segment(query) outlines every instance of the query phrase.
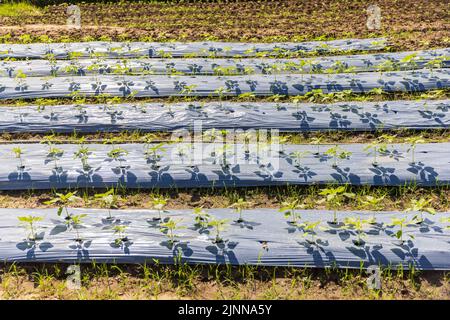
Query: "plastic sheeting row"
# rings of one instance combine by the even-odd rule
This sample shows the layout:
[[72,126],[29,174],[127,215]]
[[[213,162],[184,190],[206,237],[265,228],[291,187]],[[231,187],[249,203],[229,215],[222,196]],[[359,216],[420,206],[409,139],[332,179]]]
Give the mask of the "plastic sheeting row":
[[172,131],[180,129],[196,130],[219,129],[277,129],[282,131],[347,130],[363,131],[403,129],[433,129],[450,127],[450,100],[420,100],[416,101],[352,102],[325,104],[263,103],[250,102],[246,103],[219,102],[203,103],[194,102],[190,103],[165,104],[161,103],[78,105],[33,106],[1,107],[0,132],[59,132],[70,133],[75,130],[79,132],[132,131]]
[[0,190],[59,189],[89,187],[101,188],[119,185],[128,188],[157,188],[230,187],[311,184],[389,185],[394,186],[413,184],[427,186],[448,185],[450,181],[450,143],[410,144],[390,144],[382,148],[371,147],[364,144],[332,145],[287,145],[260,142],[259,144],[192,143],[156,144],[129,144],[51,145],[46,147],[41,144],[9,144],[0,146]]
[[[151,210],[113,210],[111,220],[106,210],[90,209],[69,209],[71,216],[87,214],[78,224],[56,215],[56,209],[27,210],[21,209],[0,209],[0,260],[10,262],[86,263],[94,261],[100,263],[160,263],[223,264],[244,265],[359,268],[368,266],[429,270],[450,270],[450,230],[444,219],[450,219],[450,213],[441,213],[426,218],[420,225],[406,222],[403,228],[403,239],[394,238],[399,228],[391,225],[392,219],[403,217],[409,221],[418,213],[382,212],[373,213],[377,221],[373,224],[364,224],[363,230],[356,230],[348,223],[344,224],[345,218],[366,220],[372,213],[368,212],[337,212],[338,222],[337,226],[326,222],[334,219],[330,211],[299,211],[300,225],[290,224],[278,210],[268,209],[243,210],[243,221],[238,220],[238,215],[229,209],[213,209],[209,211],[210,220],[226,220],[218,238],[214,228],[206,224],[195,223],[192,211],[186,210],[164,211],[162,221],[155,220],[159,213]],[[30,240],[30,231],[19,225],[18,217],[29,214],[44,218],[34,224],[34,240]],[[174,239],[169,238],[167,230],[159,224],[169,219],[178,223]],[[301,223],[321,223],[306,233]]]
[[294,43],[244,43],[222,42],[165,42],[100,42],[56,43],[10,44],[0,44],[0,58],[22,58],[37,59],[51,56],[57,59],[98,57],[121,58],[132,58],[147,57],[151,58],[166,57],[231,57],[235,56],[252,57],[260,55],[281,54],[324,53],[348,51],[366,51],[383,49],[388,42],[383,38],[374,38],[372,39],[351,39]]
[[375,88],[380,88],[387,92],[417,92],[434,89],[442,89],[450,87],[450,69],[425,70],[423,69],[414,71],[385,72],[375,76],[372,72],[355,74],[277,75],[219,76],[115,76],[87,77],[27,78],[10,79],[6,78],[0,79],[0,99],[39,98],[78,96],[96,96],[100,95],[125,97],[129,96],[142,97],[193,96],[234,96],[246,93],[259,96],[274,95],[303,95],[314,90],[320,90],[324,93],[341,92],[346,89],[358,93],[367,92]]
[[96,74],[171,74],[208,75],[217,74],[221,75],[242,74],[324,73],[361,72],[388,70],[386,71],[428,68],[443,68],[450,67],[450,48],[442,49],[421,51],[340,56],[299,59],[273,59],[269,58],[223,59],[218,58],[212,59],[193,58],[189,59],[101,59],[59,60],[55,61],[49,60],[9,60],[0,62],[0,76],[15,77],[19,75],[34,76],[58,76],[77,75],[82,76]]

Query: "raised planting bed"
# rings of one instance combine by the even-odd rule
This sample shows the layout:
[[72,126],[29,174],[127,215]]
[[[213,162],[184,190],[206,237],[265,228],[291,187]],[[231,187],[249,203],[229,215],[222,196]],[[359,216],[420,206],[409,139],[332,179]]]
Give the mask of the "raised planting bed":
[[191,58],[187,59],[179,58],[154,59],[150,58],[132,59],[104,59],[106,58],[63,60],[7,60],[0,62],[0,76],[15,77],[19,75],[34,76],[58,76],[77,75],[81,76],[97,74],[135,74],[175,74],[198,75],[226,75],[265,74],[316,73],[332,73],[407,70],[425,68],[446,68],[450,66],[450,48],[420,51],[338,56],[332,56],[298,59],[248,58],[243,59],[239,58]]
[[[358,268],[372,266],[414,268],[422,270],[450,270],[450,213],[438,213],[434,215],[418,212],[403,213],[399,212],[337,212],[322,210],[294,211],[297,221],[292,220],[292,215],[285,219],[283,212],[273,209],[237,210],[225,209],[197,210],[195,215],[192,210],[117,210],[75,209],[63,207],[61,215],[57,216],[57,209],[0,209],[0,260],[7,262],[78,263],[88,262],[109,263],[156,263],[228,264],[238,265],[332,267]],[[422,220],[417,224],[419,216]]]
[[197,102],[187,103],[151,103],[117,104],[24,106],[0,107],[3,114],[0,120],[0,132],[37,132],[41,133],[52,132],[72,133],[74,131],[88,133],[111,131],[171,131],[179,129],[200,130],[213,129],[273,129],[296,132],[322,130],[335,130],[370,131],[405,129],[427,129],[450,128],[450,100],[431,100],[399,101],[367,102],[348,102],[324,104],[298,103],[264,103],[250,102],[242,103],[222,102],[201,103]]
[[96,96],[100,95],[126,97],[130,96],[137,97],[197,96],[237,96],[245,93],[260,96],[277,95],[303,95],[314,90],[320,90],[324,93],[341,92],[345,90],[350,90],[356,93],[364,93],[376,88],[389,92],[419,92],[434,89],[444,89],[450,87],[450,69],[421,70],[412,71],[387,72],[376,74],[370,72],[350,74],[267,75],[227,76],[166,76],[162,75],[150,76],[115,76],[105,75],[90,77],[73,77],[40,78],[36,77],[28,78],[19,77],[14,79],[6,78],[0,79],[0,99],[37,98],[58,98],[80,96]]
[[351,39],[294,43],[249,43],[227,42],[114,42],[43,43],[23,44],[0,44],[0,58],[21,58],[38,59],[50,56],[56,59],[66,59],[74,57],[81,57],[85,58],[94,57],[127,58],[136,58],[147,57],[151,58],[170,57],[233,57],[237,56],[250,57],[272,55],[295,55],[325,53],[332,53],[352,51],[364,51],[379,50],[386,47],[387,41],[383,38],[374,38],[372,39]]
[[167,145],[161,144],[90,144],[72,145],[12,144],[0,146],[0,161],[4,164],[0,169],[0,190],[20,190],[86,187],[103,187],[120,185],[129,188],[167,188],[260,186],[298,184],[328,184],[332,183],[362,185],[378,185],[401,186],[407,184],[415,184],[425,186],[448,185],[450,181],[450,143],[421,144],[421,139],[412,139],[406,144],[392,144],[388,142],[365,144],[331,145],[283,145],[263,143],[257,144],[181,143]]

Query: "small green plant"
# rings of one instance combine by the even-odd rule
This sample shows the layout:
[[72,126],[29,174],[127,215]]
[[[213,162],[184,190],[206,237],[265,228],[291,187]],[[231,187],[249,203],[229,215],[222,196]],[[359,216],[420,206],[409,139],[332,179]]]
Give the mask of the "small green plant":
[[[390,226],[400,228],[392,235],[398,239],[394,244],[403,245],[405,241],[404,238],[404,229],[408,224],[409,222],[406,221],[406,218],[392,218],[391,221]],[[412,239],[414,239],[415,238],[411,235],[407,235]]]
[[82,224],[82,220],[88,215],[86,214],[79,214],[77,215],[71,215],[71,219],[68,222],[68,226],[73,230],[75,230],[76,234],[76,238],[74,239],[75,241],[80,243],[84,241],[83,240],[80,236],[79,229],[83,227]]
[[407,153],[410,153],[411,151],[411,164],[415,164],[415,152],[417,145],[417,144],[424,143],[425,143],[425,141],[422,136],[415,136],[411,137],[408,137],[404,140],[409,144],[409,148],[407,149]]
[[201,207],[197,207],[193,209],[193,213],[195,216],[194,220],[196,225],[202,228],[207,228],[209,224],[210,215]]
[[312,222],[308,222],[306,221],[301,224],[300,225],[303,231],[302,235],[309,244],[312,244],[317,245],[317,241],[316,236],[317,234],[316,229],[319,228],[321,221],[319,220],[320,221]]
[[215,237],[213,242],[217,244],[225,242],[224,241],[224,239],[222,239],[221,234],[221,232],[225,230],[229,221],[229,219],[213,219],[209,221],[209,226],[210,226],[214,229],[215,233]]
[[328,155],[333,157],[333,163],[332,167],[335,168],[339,167],[338,166],[338,160],[341,159],[349,159],[352,153],[348,151],[344,150],[344,149],[337,145],[336,145],[333,147],[328,149],[325,153],[325,155]]
[[129,242],[129,239],[126,233],[127,226],[125,225],[116,225],[111,229],[114,231],[114,235],[116,235],[116,237],[114,240],[114,244],[117,246],[121,246],[126,243]]
[[167,204],[168,199],[161,196],[156,196],[152,198],[152,205],[153,209],[158,211],[158,217],[154,217],[153,220],[162,221],[162,212],[164,212],[164,209]]
[[47,155],[47,156],[50,160],[54,162],[54,168],[57,169],[59,168],[57,161],[63,156],[64,152],[65,151],[52,145],[50,145],[49,148]]
[[291,158],[292,156],[295,160],[295,166],[298,168],[302,167],[302,159],[310,153],[309,151],[295,151],[290,154]]
[[147,145],[146,144],[144,153],[146,158],[146,159],[156,162],[160,160],[162,158],[161,157],[160,153],[164,152],[167,150],[163,147],[164,145],[164,143],[157,143],[159,144],[151,145]]
[[89,156],[91,153],[91,152],[89,148],[83,144],[81,144],[78,148],[78,150],[74,152],[74,159],[79,159],[81,162],[83,170],[88,170],[91,168],[88,162]]
[[375,140],[368,144],[362,149],[365,151],[369,151],[369,153],[368,154],[373,156],[373,158],[372,165],[376,167],[377,166],[379,165],[377,159],[380,153],[383,153],[387,151],[387,145],[383,143],[381,143],[377,140]]
[[165,222],[160,224],[160,228],[161,232],[167,235],[169,244],[173,245],[176,241],[177,243],[176,237],[178,237],[175,233],[176,230],[184,229],[186,227],[184,226],[180,226],[180,221],[181,223],[182,219],[175,220],[175,219],[170,218]]
[[19,159],[19,163],[18,168],[20,169],[24,169],[25,167],[23,163],[23,159],[22,158],[23,152],[21,148],[19,147],[14,147],[12,150],[12,151],[14,154],[16,159]]
[[235,212],[239,214],[239,216],[238,220],[236,220],[237,223],[241,223],[245,221],[242,216],[243,210],[249,207],[253,203],[249,202],[243,200],[245,199],[239,198],[238,200],[229,206],[229,208],[233,208]]
[[[383,206],[379,206],[385,197],[386,196],[376,197],[370,195],[366,195],[365,197],[360,199],[361,204],[365,207],[370,209],[371,210],[381,210],[379,209]],[[373,224],[377,223],[376,222],[375,214],[373,214],[371,218],[367,221],[372,224]]]
[[320,146],[322,143],[324,139],[323,137],[313,137],[311,140],[311,144],[317,146],[317,151],[313,154],[319,156],[320,154]]
[[406,212],[417,212],[418,214],[411,219],[417,224],[420,224],[424,222],[423,215],[423,213],[428,213],[433,215],[437,214],[434,208],[430,206],[432,199],[419,198],[421,199],[418,200],[412,199],[410,205],[405,211]]
[[356,194],[352,193],[346,192],[346,186],[340,186],[335,188],[325,188],[320,191],[319,195],[325,196],[326,197],[318,201],[319,204],[324,203],[326,204],[327,208],[333,210],[333,220],[328,223],[334,224],[338,224],[337,215],[337,210],[342,204],[345,198],[354,198]]
[[282,207],[279,210],[279,212],[282,212],[286,218],[290,217],[292,219],[291,220],[287,222],[293,225],[297,225],[298,222],[301,218],[300,214],[296,210],[304,209],[306,205],[299,203],[301,202],[297,199],[294,200],[285,202],[282,203]]
[[356,231],[357,237],[353,242],[356,246],[360,246],[364,244],[365,243],[363,239],[366,235],[365,230],[366,225],[371,223],[370,222],[369,220],[361,219],[359,216],[358,218],[352,217],[348,217],[344,219],[344,226],[341,228],[348,229],[346,228],[352,229]]
[[39,238],[37,233],[35,224],[38,222],[43,220],[43,218],[38,216],[35,216],[30,215],[26,216],[22,216],[18,217],[19,222],[29,231],[29,233],[26,238],[30,241],[35,241]]
[[100,199],[104,207],[108,208],[108,215],[107,220],[112,220],[113,218],[111,214],[111,209],[117,209],[118,207],[118,203],[121,199],[121,197],[117,194],[115,189],[111,187],[111,189],[104,193],[100,194],[95,194],[95,198]]
[[119,163],[119,167],[122,168],[125,166],[123,164],[124,158],[127,154],[128,156],[128,151],[120,147],[115,147],[117,148],[114,148],[107,153],[107,156],[113,160],[114,161],[118,161]]
[[77,191],[73,191],[75,192],[69,192],[65,194],[59,193],[55,193],[55,197],[52,199],[48,201],[44,202],[44,204],[48,205],[52,205],[56,204],[59,205],[57,213],[58,217],[59,215],[60,217],[63,212],[63,210],[66,214],[65,220],[70,220],[72,219],[72,215],[68,213],[68,208],[69,204],[81,200],[81,198],[77,196],[76,195]]

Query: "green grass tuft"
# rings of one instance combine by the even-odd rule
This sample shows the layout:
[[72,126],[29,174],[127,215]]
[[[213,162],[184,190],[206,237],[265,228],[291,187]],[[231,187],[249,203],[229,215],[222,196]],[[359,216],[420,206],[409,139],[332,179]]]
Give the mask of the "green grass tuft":
[[21,16],[23,15],[30,16],[40,15],[41,13],[40,9],[27,2],[23,1],[24,2],[19,2],[15,3],[11,2],[1,3],[0,6],[0,16],[13,17]]

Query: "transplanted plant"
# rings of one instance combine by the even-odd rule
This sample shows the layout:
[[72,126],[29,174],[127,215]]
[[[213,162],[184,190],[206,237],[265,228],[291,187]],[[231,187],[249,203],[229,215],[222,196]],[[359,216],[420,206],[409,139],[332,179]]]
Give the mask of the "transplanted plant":
[[424,143],[425,143],[425,141],[422,136],[412,136],[414,137],[409,137],[404,140],[409,144],[409,148],[407,149],[407,153],[410,153],[411,151],[411,164],[415,164],[415,152],[417,145],[417,144]]
[[229,208],[233,208],[235,212],[239,214],[239,218],[235,221],[238,223],[241,223],[245,221],[242,216],[243,210],[247,208],[252,205],[252,203],[247,201],[244,201],[244,199],[240,198],[238,200],[229,206]]
[[76,195],[77,191],[73,191],[75,192],[69,192],[65,194],[59,193],[55,193],[55,197],[52,199],[48,201],[44,202],[44,204],[48,205],[52,205],[56,204],[59,205],[58,212],[57,210],[57,215],[60,216],[63,212],[64,211],[66,215],[65,218],[67,220],[71,220],[73,216],[69,213],[68,208],[69,204],[81,200],[81,198],[77,196]]
[[306,205],[299,203],[301,202],[297,199],[294,200],[285,202],[282,203],[282,206],[279,210],[279,212],[282,212],[286,218],[290,217],[291,219],[288,223],[293,225],[297,225],[298,221],[302,218],[297,210],[304,209]]
[[290,154],[291,158],[292,156],[295,160],[295,166],[298,168],[302,167],[302,159],[307,155],[311,153],[308,151],[295,151]]
[[429,199],[421,198],[418,200],[412,199],[410,205],[405,211],[406,212],[417,212],[417,215],[414,216],[412,220],[417,224],[422,224],[424,221],[423,217],[423,213],[428,213],[433,215],[437,214],[434,208],[430,205],[433,199]]
[[88,160],[89,156],[91,153],[90,149],[82,143],[78,148],[78,150],[74,152],[74,157],[75,159],[79,159],[81,162],[83,170],[88,170],[91,168],[89,164],[88,165]]
[[217,244],[225,242],[224,241],[224,240],[221,236],[221,232],[225,230],[229,221],[229,219],[213,219],[209,221],[209,226],[210,226],[214,229],[215,233],[215,237],[213,242]]
[[193,213],[195,216],[194,220],[196,225],[202,228],[207,228],[209,224],[210,215],[201,207],[197,207],[193,209]]
[[365,151],[369,151],[369,155],[372,155],[373,157],[372,165],[376,167],[376,166],[380,165],[379,164],[377,160],[380,153],[385,153],[387,150],[387,145],[384,143],[379,142],[381,141],[375,140],[365,146],[363,150]]
[[120,246],[124,244],[125,243],[129,242],[129,239],[127,235],[126,234],[126,230],[128,226],[124,225],[116,225],[111,229],[114,231],[114,235],[116,235],[116,238],[114,239],[114,243],[116,246]]
[[36,230],[36,223],[43,220],[43,218],[38,216],[35,216],[30,215],[26,216],[22,216],[18,217],[19,222],[30,232],[27,236],[27,240],[31,241],[35,242],[33,241],[39,240],[40,236],[38,234]]
[[[396,232],[392,235],[398,239],[394,243],[398,245],[403,245],[405,241],[404,238],[404,228],[410,223],[408,222],[407,222],[406,218],[392,218],[391,221],[390,226],[397,227],[399,227],[398,228],[397,232]],[[412,240],[415,237],[409,234],[408,235]]]
[[108,208],[108,215],[107,220],[113,220],[113,218],[111,214],[111,209],[117,209],[118,207],[118,203],[121,199],[121,197],[117,194],[115,189],[111,187],[111,189],[104,193],[99,194],[95,194],[95,198],[100,199],[104,207]]
[[158,211],[158,217],[154,217],[153,220],[160,221],[162,221],[162,212],[164,212],[164,208],[167,204],[167,201],[168,199],[161,196],[156,196],[152,198],[152,205],[153,209]]
[[346,186],[341,186],[334,188],[325,188],[320,191],[319,195],[325,196],[326,197],[318,201],[318,203],[325,203],[328,209],[333,210],[333,220],[328,223],[334,224],[338,224],[337,215],[337,209],[341,206],[344,199],[349,198],[354,198],[356,194],[352,193],[346,192]]
[[323,137],[313,137],[311,140],[311,144],[318,146],[317,147],[317,151],[313,154],[316,155],[320,155],[320,146],[324,139]]
[[23,152],[21,148],[19,147],[14,147],[12,150],[12,151],[14,154],[16,159],[20,160],[19,161],[18,169],[21,170],[23,170],[25,167],[23,163],[23,159],[22,158]]
[[80,243],[84,241],[83,240],[80,236],[79,229],[82,228],[82,222],[83,218],[87,216],[87,214],[79,214],[77,215],[71,215],[71,219],[67,222],[68,226],[76,232],[76,238],[74,239],[75,241]]
[[317,243],[316,235],[317,235],[316,229],[319,228],[321,221],[319,220],[320,221],[312,222],[304,222],[299,226],[302,228],[303,232],[302,236],[304,237],[307,243],[316,245]]
[[352,217],[348,217],[344,219],[344,226],[341,228],[348,229],[352,229],[356,231],[357,238],[353,240],[353,243],[357,246],[365,245],[363,244],[365,243],[363,239],[366,235],[365,230],[365,225],[370,224],[370,220],[362,219],[359,216],[358,218]]
[[[372,210],[379,210],[381,206],[380,207],[381,202],[385,197],[386,196],[377,197],[366,195],[364,198],[360,199],[361,204],[362,204]],[[371,224],[375,224],[376,222],[375,214],[371,215],[373,216],[367,221]]]
[[338,160],[341,159],[349,159],[352,153],[348,151],[337,145],[336,145],[333,147],[328,149],[325,153],[325,154],[333,157],[333,163],[332,167],[334,168],[338,167]]
[[55,169],[58,169],[59,167],[57,161],[63,156],[64,152],[65,151],[61,149],[56,147],[53,145],[49,145],[49,149],[47,155],[48,158],[52,161],[54,161]]
[[125,166],[123,164],[124,158],[127,154],[128,156],[128,151],[120,147],[115,147],[107,153],[107,156],[115,161],[118,161],[119,163],[119,167],[122,168]]
[[165,222],[160,224],[160,228],[161,232],[167,235],[169,244],[172,245],[176,242],[177,242],[176,237],[178,237],[175,233],[176,230],[184,229],[187,227],[183,226],[180,226],[180,221],[181,223],[182,219],[175,220],[175,219],[170,218]]
[[160,143],[152,145],[149,144],[145,146],[145,152],[144,150],[145,158],[150,161],[151,161],[153,165],[157,165],[156,164],[161,158],[161,153],[165,152],[166,150],[164,147],[164,143]]

